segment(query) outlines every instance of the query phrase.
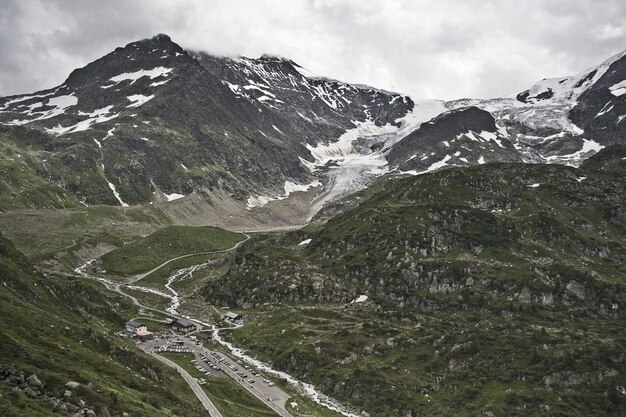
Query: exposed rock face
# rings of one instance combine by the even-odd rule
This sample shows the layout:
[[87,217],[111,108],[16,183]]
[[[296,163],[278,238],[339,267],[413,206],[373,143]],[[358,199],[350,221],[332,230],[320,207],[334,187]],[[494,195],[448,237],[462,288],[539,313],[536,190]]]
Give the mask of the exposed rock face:
[[[314,231],[299,231],[282,238],[263,236],[251,240],[232,260],[227,273],[207,283],[202,294],[215,303],[251,307],[277,302],[349,303],[362,293],[376,301],[433,310],[456,308],[473,311],[497,308],[499,313],[511,316],[521,308],[543,308],[549,310],[583,311],[593,315],[619,317],[624,292],[614,279],[621,272],[604,273],[609,258],[618,263],[626,261],[626,247],[618,220],[624,206],[624,184],[621,180],[626,164],[618,152],[607,150],[590,159],[588,169],[550,165],[505,164],[443,171],[434,174],[385,182],[378,192],[368,196],[352,209],[331,219]],[[606,153],[614,155],[611,163]]]
[[42,387],[42,384],[38,377],[34,374],[32,374],[27,378],[27,382],[31,385],[37,387]]
[[[621,85],[626,76],[624,56],[616,56],[592,70],[568,78],[543,80],[515,98],[414,101],[403,95],[307,75],[307,71],[289,59],[264,56],[258,59],[216,57],[184,50],[164,34],[131,43],[71,73],[63,85],[34,94],[0,98],[0,142],[11,148],[22,142],[31,148],[21,160],[9,163],[17,170],[28,169],[28,181],[15,174],[0,191],[11,197],[22,186],[36,182],[37,197],[16,198],[11,207],[76,207],[82,203],[120,205],[159,202],[169,208],[169,201],[184,198],[167,211],[176,221],[201,221],[203,212],[221,204],[224,196],[245,219],[250,208],[320,181],[324,198],[314,204],[312,216],[321,205],[368,185],[372,179],[388,171],[421,173],[452,166],[464,166],[495,162],[526,162],[578,164],[605,145],[623,142],[626,110]],[[336,169],[347,156],[353,167],[338,173]],[[343,184],[346,189],[334,194],[336,184]]]
[[[312,158],[305,145],[334,141],[357,121],[371,120],[380,125],[392,123],[413,107],[413,101],[401,95],[329,80],[306,78],[292,61],[276,58],[232,59],[185,51],[164,34],[153,38],[131,43],[73,72],[61,86],[28,96],[1,99],[0,123],[26,128],[3,128],[8,134],[23,137],[49,151],[45,176],[90,204],[101,203],[114,205],[144,203],[156,198],[166,199],[168,195],[190,195],[193,191],[206,194],[215,189],[224,190],[244,202],[250,194],[282,194],[286,180],[298,184],[309,184],[314,178],[299,158]],[[38,136],[32,130],[46,133]],[[109,183],[117,189],[113,193]]]
[[498,131],[493,116],[487,111],[471,106],[471,107],[455,109],[437,116],[429,122],[423,124],[416,130],[398,142],[390,151],[387,158],[391,166],[401,171],[412,171],[421,172],[431,169],[438,169],[447,165],[452,166],[463,166],[480,163],[514,161],[519,162],[523,160],[522,156],[512,145],[509,140]]
[[611,63],[606,71],[591,87],[581,94],[576,105],[569,113],[571,120],[582,128],[587,136],[594,138],[599,142],[605,145],[616,144],[626,144],[626,123],[624,119],[626,112],[626,85],[624,81],[626,77],[626,55],[622,53],[620,58]]

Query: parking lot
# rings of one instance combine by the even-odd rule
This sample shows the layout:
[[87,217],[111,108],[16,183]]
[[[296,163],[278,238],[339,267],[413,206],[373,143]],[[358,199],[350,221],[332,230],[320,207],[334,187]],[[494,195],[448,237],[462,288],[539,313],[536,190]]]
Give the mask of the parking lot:
[[153,340],[144,343],[143,348],[155,353],[167,352],[180,353],[193,353],[195,358],[190,361],[197,370],[207,377],[201,378],[197,382],[202,385],[206,383],[207,378],[229,377],[238,383],[262,401],[269,407],[281,416],[286,417],[292,417],[285,409],[289,395],[277,386],[272,380],[241,360],[235,360],[223,353],[209,350],[185,336],[164,335],[159,335]]

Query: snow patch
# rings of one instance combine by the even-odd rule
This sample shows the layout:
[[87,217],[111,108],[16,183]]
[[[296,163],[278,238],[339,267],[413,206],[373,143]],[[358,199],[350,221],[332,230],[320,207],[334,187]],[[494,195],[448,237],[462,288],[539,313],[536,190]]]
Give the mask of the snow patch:
[[540,183],[535,183],[530,185],[526,186],[529,188],[536,188],[540,186]]
[[167,199],[167,201],[172,201],[183,198],[186,196],[181,194],[175,193],[171,193],[173,194],[164,194]]
[[609,87],[610,92],[615,96],[620,96],[626,94],[626,80],[624,80],[620,82]]
[[429,172],[437,170],[444,167],[448,165],[447,162],[451,159],[451,155],[447,155],[441,160],[433,163],[425,172]]
[[116,84],[123,81],[127,80],[131,80],[131,84],[132,84],[141,78],[147,76],[153,79],[164,76],[168,76],[173,69],[159,66],[149,70],[144,70],[144,69],[130,73],[124,73],[110,78],[110,81],[112,81]]
[[297,184],[293,182],[289,181],[285,181],[284,186],[284,195],[276,196],[250,196],[247,200],[247,209],[249,210],[255,207],[261,207],[272,201],[282,200],[288,198],[291,193],[298,192],[303,192],[313,188],[321,186],[320,180],[315,180],[308,184]]
[[167,79],[162,81],[157,81],[150,84],[150,87],[155,87],[163,85],[170,81],[171,80]]
[[138,107],[144,104],[155,97],[154,95],[146,96],[139,94],[135,94],[137,95],[132,95],[127,97],[127,99],[133,103],[127,106],[128,107]]
[[614,107],[611,103],[612,102],[608,102],[597,114],[594,118],[600,117],[601,116],[611,111]]
[[[105,122],[117,118],[120,113],[109,114],[113,107],[113,104],[102,108],[97,109],[90,113],[78,112],[79,115],[89,117],[73,125],[64,127],[59,124],[55,127],[46,129],[47,132],[58,136],[59,135],[67,133],[74,133],[90,129],[92,125]],[[106,137],[112,136],[114,128],[109,130]]]
[[606,146],[601,145],[593,140],[585,139],[583,137],[583,144],[582,148],[578,151],[571,154],[565,155],[556,155],[550,156],[544,159],[550,162],[564,162],[568,165],[576,166],[578,164],[584,159],[598,152]]
[[309,244],[310,242],[311,244],[312,239],[310,238],[308,239],[306,239],[302,241],[297,245],[300,246],[304,246]]
[[368,297],[367,295],[360,295],[354,300],[350,302],[353,303],[362,303],[366,301],[367,301]]
[[[54,97],[47,100],[45,104],[39,103],[40,105],[35,107],[34,105],[28,106],[31,110],[23,115],[27,117],[31,116],[37,116],[35,118],[16,120],[6,123],[8,125],[21,125],[41,120],[52,118],[65,113],[65,110],[70,107],[77,105],[78,99],[72,92],[71,94]],[[43,111],[33,111],[36,107],[51,106],[55,108]],[[43,114],[38,116],[35,114],[44,112]]]

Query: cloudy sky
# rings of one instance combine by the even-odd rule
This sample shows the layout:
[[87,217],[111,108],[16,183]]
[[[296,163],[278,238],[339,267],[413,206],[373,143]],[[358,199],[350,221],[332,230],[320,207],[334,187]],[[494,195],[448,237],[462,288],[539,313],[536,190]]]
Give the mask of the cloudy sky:
[[0,96],[34,91],[60,84],[74,68],[81,67],[119,46],[160,33],[166,33],[183,47],[221,55],[256,57],[266,53],[288,57],[315,73],[350,82],[367,84],[409,94],[416,98],[497,97],[521,91],[542,78],[574,74],[595,65],[626,48],[626,0],[324,0],[169,0],[0,0]]

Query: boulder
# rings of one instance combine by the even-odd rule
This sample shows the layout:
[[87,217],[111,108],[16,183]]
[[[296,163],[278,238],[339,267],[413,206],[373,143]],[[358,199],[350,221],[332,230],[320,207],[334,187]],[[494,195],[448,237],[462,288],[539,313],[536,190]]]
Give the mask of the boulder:
[[74,389],[79,387],[80,385],[80,383],[75,381],[70,381],[65,384],[67,388]]
[[28,387],[24,390],[24,392],[28,397],[35,398],[38,396],[37,394],[32,388]]
[[97,417],[95,412],[93,410],[89,409],[88,409],[85,414],[86,417]]
[[43,386],[42,382],[39,379],[36,374],[31,374],[26,380],[30,385],[34,386],[39,387]]
[[81,409],[78,406],[70,403],[66,404],[66,409],[67,407],[68,412],[72,413],[76,413]]

